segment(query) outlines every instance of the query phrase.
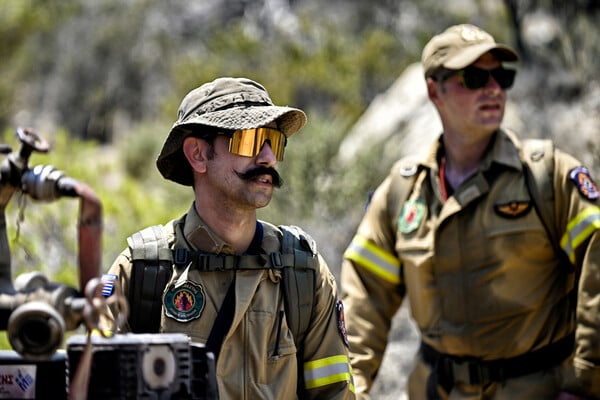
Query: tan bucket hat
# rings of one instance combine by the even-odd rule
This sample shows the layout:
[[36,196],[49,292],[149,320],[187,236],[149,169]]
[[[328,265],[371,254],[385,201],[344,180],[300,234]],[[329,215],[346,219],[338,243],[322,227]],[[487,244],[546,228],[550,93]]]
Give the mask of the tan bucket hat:
[[167,179],[189,186],[193,185],[193,175],[189,165],[182,151],[183,140],[191,133],[190,125],[200,125],[227,130],[248,129],[261,127],[276,121],[279,130],[288,138],[297,132],[306,124],[307,118],[302,110],[290,107],[274,105],[267,91],[261,84],[246,78],[223,77],[202,85],[188,93],[183,99],[178,111],[178,119],[174,124],[164,144],[156,162],[158,170]]
[[470,24],[462,24],[449,27],[443,32],[433,37],[425,46],[422,53],[422,60],[425,76],[428,77],[434,75],[439,69],[444,68],[452,70],[458,70],[466,67],[474,62],[483,54],[490,51],[501,61],[505,61],[510,62],[518,60],[518,55],[512,48],[506,45],[497,43],[491,35],[478,27]]

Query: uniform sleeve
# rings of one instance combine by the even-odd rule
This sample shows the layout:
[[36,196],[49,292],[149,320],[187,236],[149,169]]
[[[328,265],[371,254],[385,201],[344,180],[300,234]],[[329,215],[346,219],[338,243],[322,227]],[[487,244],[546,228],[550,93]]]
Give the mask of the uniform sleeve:
[[338,294],[336,282],[324,259],[318,254],[319,268],[316,275],[315,298],[311,322],[305,336],[304,349],[304,379],[308,399],[355,399],[354,387],[349,360],[344,324],[343,307],[338,298]]
[[[122,296],[127,298],[128,294],[129,284],[131,269],[131,258],[129,249],[125,249],[115,260],[105,275],[105,277],[118,282]],[[112,307],[108,310],[108,314],[100,318],[100,328],[106,331],[113,332],[118,311],[116,308]],[[130,331],[128,324],[126,322],[118,331],[122,333]]]
[[598,199],[598,188],[587,171],[578,161],[557,150],[554,182],[556,197],[556,210],[560,227],[563,233],[560,244],[575,267],[579,280],[577,287],[576,328],[575,334],[576,338],[573,361],[564,384],[564,389],[573,393],[594,398],[600,393],[600,209]]
[[341,273],[342,298],[346,307],[346,316],[351,363],[355,381],[357,398],[369,399],[368,393],[379,370],[388,341],[388,336],[392,319],[402,303],[400,262],[394,250],[395,238],[395,231],[390,222],[395,212],[388,210],[388,199],[391,182],[389,176],[376,191],[354,237],[345,252]]

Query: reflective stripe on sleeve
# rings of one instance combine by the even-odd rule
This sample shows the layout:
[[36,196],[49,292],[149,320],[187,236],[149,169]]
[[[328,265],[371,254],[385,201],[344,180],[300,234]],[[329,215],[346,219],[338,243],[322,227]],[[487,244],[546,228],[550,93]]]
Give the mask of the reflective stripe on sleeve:
[[363,237],[356,235],[344,253],[344,257],[359,264],[368,270],[385,280],[393,284],[400,284],[400,260],[388,252],[383,250],[370,241]]
[[581,243],[588,239],[596,230],[600,229],[600,208],[595,206],[593,207],[589,207],[579,214],[568,223],[566,231],[561,240],[561,246],[568,255],[571,262],[575,263],[575,251]]
[[350,390],[354,393],[354,385],[348,357],[344,355],[338,355],[311,361],[304,363],[304,376],[306,389],[312,389],[340,382],[348,382],[350,386]]

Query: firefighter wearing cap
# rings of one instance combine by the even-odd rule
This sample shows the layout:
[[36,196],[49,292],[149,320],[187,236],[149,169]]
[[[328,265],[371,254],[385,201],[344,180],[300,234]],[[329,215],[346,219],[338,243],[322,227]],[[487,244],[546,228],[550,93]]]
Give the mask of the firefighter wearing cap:
[[[334,279],[322,257],[317,252],[313,305],[303,343],[296,343],[287,321],[281,270],[261,268],[270,261],[268,256],[281,248],[282,232],[279,228],[256,218],[256,209],[268,205],[274,189],[281,184],[275,167],[282,158],[287,139],[302,128],[307,120],[304,112],[295,108],[274,105],[263,85],[244,78],[220,78],[192,90],[182,101],[177,120],[168,136],[157,160],[158,169],[165,178],[194,188],[195,200],[185,216],[166,225],[169,247],[203,256],[207,263],[175,261],[170,281],[159,295],[163,297],[159,332],[183,332],[193,341],[205,344],[217,357],[216,370],[219,399],[287,399],[299,397],[309,399],[354,399],[341,306]],[[130,246],[121,253],[108,272],[119,280],[126,296],[132,276],[132,251]],[[241,268],[214,267],[209,260],[228,260],[230,255],[240,256],[239,260],[251,260]]]
[[[524,148],[515,135],[500,128],[508,89],[512,85],[515,73],[503,64],[517,60],[516,53],[476,26],[459,24],[432,38],[422,53],[429,98],[437,108],[444,131],[423,157],[400,160],[376,190],[355,235],[345,253],[340,275],[357,397],[365,400],[379,369],[386,346],[392,318],[406,297],[422,341],[407,385],[410,399],[559,399],[600,398],[600,212],[597,187],[586,168],[574,158],[557,149],[525,158]],[[533,179],[525,169],[547,165],[548,184],[540,197],[532,194]],[[551,210],[549,221],[542,217],[545,206]],[[552,204],[535,204],[539,198]]]

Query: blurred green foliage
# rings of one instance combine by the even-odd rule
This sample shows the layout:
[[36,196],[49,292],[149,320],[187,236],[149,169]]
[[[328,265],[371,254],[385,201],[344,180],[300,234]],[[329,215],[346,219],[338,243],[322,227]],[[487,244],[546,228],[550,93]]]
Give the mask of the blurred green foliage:
[[31,51],[31,36],[34,32],[40,37],[50,37],[62,21],[72,16],[76,11],[80,2],[76,0],[52,0],[48,1],[42,0],[0,0],[0,58],[3,62],[0,62],[0,125],[6,125],[14,111],[14,105],[15,93],[20,89],[16,82],[21,82],[31,68],[37,69],[43,67],[36,58],[36,53]]

